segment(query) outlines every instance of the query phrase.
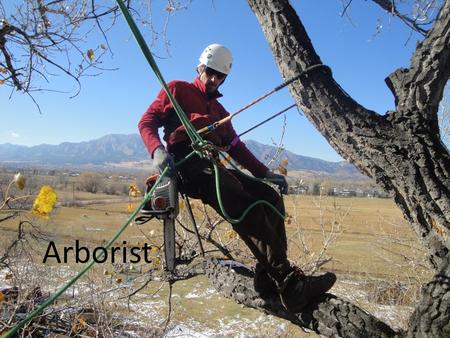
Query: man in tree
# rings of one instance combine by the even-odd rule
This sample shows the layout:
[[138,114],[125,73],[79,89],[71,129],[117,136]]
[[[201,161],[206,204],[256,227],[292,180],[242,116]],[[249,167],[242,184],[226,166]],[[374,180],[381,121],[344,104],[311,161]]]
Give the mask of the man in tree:
[[[319,276],[307,276],[298,268],[291,265],[287,258],[287,244],[284,220],[284,205],[282,197],[268,185],[259,180],[247,176],[236,170],[229,170],[219,165],[219,176],[221,195],[225,212],[233,219],[239,219],[253,203],[264,199],[274,207],[259,203],[251,209],[243,219],[233,225],[234,229],[245,242],[258,261],[255,271],[255,290],[264,296],[278,292],[285,307],[291,312],[299,312],[313,299],[329,290],[337,278],[332,272]],[[193,125],[198,129],[210,125],[230,115],[216,99],[222,96],[218,90],[231,70],[232,56],[228,49],[218,44],[212,44],[205,48],[199,59],[200,63],[196,68],[198,75],[192,83],[181,81],[173,81],[168,84],[169,90]],[[192,151],[183,127],[166,93],[162,89],[156,99],[141,118],[138,127],[144,142],[154,161],[154,165],[162,171],[169,165],[171,176],[175,174],[174,162],[182,159]],[[205,138],[217,147],[226,147],[228,154],[237,162],[252,173],[255,177],[268,180],[278,185],[282,194],[287,192],[287,183],[285,177],[272,172],[251,153],[237,135],[230,120],[209,133]],[[214,171],[211,161],[194,156],[176,168],[181,177],[183,189],[188,196],[200,199],[226,218],[221,209],[216,193]],[[167,149],[163,146],[158,134],[159,127],[164,127],[164,139],[167,144]]]

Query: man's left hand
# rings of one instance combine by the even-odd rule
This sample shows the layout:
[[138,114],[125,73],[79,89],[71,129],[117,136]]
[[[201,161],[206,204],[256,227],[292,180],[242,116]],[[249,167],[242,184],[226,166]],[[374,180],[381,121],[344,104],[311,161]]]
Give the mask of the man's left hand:
[[278,185],[281,194],[287,194],[288,190],[288,184],[286,179],[285,176],[278,174],[274,173],[270,170],[266,172],[266,174],[265,178],[271,182],[272,183]]

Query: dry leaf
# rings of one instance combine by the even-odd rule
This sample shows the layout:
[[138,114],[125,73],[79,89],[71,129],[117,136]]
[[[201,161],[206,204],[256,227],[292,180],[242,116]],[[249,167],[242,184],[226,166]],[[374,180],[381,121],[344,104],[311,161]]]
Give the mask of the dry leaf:
[[237,233],[233,230],[231,229],[226,232],[227,236],[229,239],[233,239],[237,237]]
[[287,169],[284,167],[280,165],[277,169],[282,175],[287,175]]
[[122,278],[117,278],[116,281],[117,284],[123,283],[121,282],[123,281]]
[[5,280],[9,280],[13,278],[13,274],[11,273],[7,273],[4,278]]
[[228,165],[229,165],[232,159],[230,155],[228,153],[227,156],[220,161],[221,164],[226,167]]
[[0,302],[1,302],[5,300],[5,296],[0,290]]
[[180,200],[179,203],[179,210],[184,210],[185,206],[185,204],[184,200]]
[[71,331],[72,333],[77,334],[81,332],[87,325],[86,321],[82,318],[77,318],[77,320],[76,322],[72,324]]
[[5,68],[4,67],[0,67],[0,73],[6,74],[8,70]]
[[285,159],[284,159],[279,163],[283,166],[286,167],[287,166],[289,162],[287,158]]
[[24,176],[19,172],[14,176],[14,180],[15,184],[18,189],[23,190],[25,186],[26,180]]
[[93,50],[91,49],[90,48],[87,52],[87,57],[92,61],[96,60],[95,59],[95,55]]
[[3,85],[5,82],[5,80],[1,79],[0,80],[0,85]]

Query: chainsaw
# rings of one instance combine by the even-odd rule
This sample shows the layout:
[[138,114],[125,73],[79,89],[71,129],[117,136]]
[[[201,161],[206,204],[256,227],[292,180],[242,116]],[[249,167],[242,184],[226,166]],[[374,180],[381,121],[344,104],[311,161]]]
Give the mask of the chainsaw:
[[[153,193],[149,200],[140,211],[140,215],[134,219],[136,224],[143,224],[149,221],[155,217],[163,221],[164,237],[164,245],[166,269],[171,272],[173,272],[176,264],[175,253],[175,220],[179,212],[178,193],[176,179],[166,176],[164,176],[154,189]],[[160,175],[153,175],[147,179],[146,183],[147,187],[147,193],[153,188]]]

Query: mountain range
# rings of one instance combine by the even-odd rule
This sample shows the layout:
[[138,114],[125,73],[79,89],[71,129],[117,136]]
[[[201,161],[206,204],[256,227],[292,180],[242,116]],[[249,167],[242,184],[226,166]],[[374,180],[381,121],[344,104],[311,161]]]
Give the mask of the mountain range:
[[[30,166],[34,165],[59,166],[72,166],[76,167],[89,165],[102,166],[118,166],[122,163],[149,163],[149,156],[139,134],[110,134],[94,140],[76,143],[66,142],[56,145],[43,144],[31,147],[11,144],[0,144],[0,161],[4,163],[12,163]],[[282,150],[277,161],[287,159],[288,163],[286,167],[290,171],[309,171],[332,175],[351,176],[360,176],[358,170],[351,164],[345,161],[337,162],[330,162],[316,158],[299,155],[286,150]],[[245,141],[247,146],[258,159],[266,163],[277,153],[277,147],[263,144],[252,140]],[[270,167],[276,167],[279,162],[275,162]]]

